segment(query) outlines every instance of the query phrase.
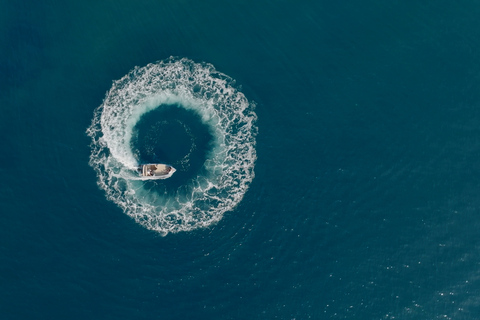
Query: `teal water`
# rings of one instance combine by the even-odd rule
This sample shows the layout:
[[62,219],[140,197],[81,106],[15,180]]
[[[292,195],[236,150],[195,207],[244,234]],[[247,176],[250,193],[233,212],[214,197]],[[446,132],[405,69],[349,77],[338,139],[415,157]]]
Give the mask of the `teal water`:
[[[480,155],[480,31],[478,2],[372,1],[361,2],[303,1],[160,1],[85,1],[74,3],[19,1],[0,1],[0,142],[0,215],[0,319],[476,319],[480,311],[479,264],[480,260],[478,159]],[[131,217],[98,187],[99,175],[89,164],[92,149],[86,132],[113,82],[127,75],[136,66],[142,67],[172,57],[210,65],[233,80],[231,85],[255,105],[255,176],[236,205],[206,227],[164,234],[149,229]],[[219,178],[202,165],[220,151],[214,121],[201,122],[199,112],[169,108],[152,110],[137,122],[137,134],[145,141],[170,141],[152,149],[133,140],[132,147],[141,161],[177,161],[180,171],[164,182],[145,182],[146,190],[171,196],[192,186],[197,176]],[[201,203],[205,212],[220,205],[214,201]],[[146,197],[144,204],[164,200]]]

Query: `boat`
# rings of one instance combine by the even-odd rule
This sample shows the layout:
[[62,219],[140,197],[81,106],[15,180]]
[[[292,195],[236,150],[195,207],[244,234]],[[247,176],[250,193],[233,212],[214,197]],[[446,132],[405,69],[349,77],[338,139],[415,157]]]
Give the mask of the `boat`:
[[169,165],[165,164],[143,164],[136,168],[141,177],[147,179],[166,179],[172,176],[176,169]]

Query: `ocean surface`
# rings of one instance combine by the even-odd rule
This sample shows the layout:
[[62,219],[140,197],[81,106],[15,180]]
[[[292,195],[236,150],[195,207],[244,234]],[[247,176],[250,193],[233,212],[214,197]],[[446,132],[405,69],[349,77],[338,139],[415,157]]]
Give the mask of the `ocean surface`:
[[[479,319],[480,310],[480,1],[252,1],[201,1],[179,0],[145,1],[0,1],[0,319]],[[178,169],[169,180],[140,181],[132,169],[136,164],[165,161]]]

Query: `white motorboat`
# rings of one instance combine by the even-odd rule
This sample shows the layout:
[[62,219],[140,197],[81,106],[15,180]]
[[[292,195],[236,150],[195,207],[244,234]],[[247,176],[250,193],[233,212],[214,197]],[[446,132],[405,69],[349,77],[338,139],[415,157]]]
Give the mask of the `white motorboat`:
[[137,166],[137,170],[142,177],[142,178],[147,179],[166,179],[172,176],[176,169],[169,165],[163,164],[145,164],[138,167]]

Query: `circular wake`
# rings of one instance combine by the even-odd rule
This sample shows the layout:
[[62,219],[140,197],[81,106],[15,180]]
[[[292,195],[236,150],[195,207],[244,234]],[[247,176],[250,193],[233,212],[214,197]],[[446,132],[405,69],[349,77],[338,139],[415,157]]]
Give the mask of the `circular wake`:
[[[107,198],[114,202],[136,221],[147,228],[165,235],[171,232],[185,231],[207,226],[221,219],[225,212],[235,207],[241,200],[254,176],[256,121],[253,103],[249,103],[245,96],[235,88],[233,79],[219,72],[210,64],[199,64],[187,59],[170,58],[141,68],[137,67],[121,79],[114,82],[102,105],[95,110],[92,122],[86,133],[92,138],[90,164],[97,173],[99,186],[105,190]],[[134,169],[138,164],[138,157],[132,150],[132,138],[135,126],[146,112],[169,105],[175,105],[198,114],[204,124],[209,127],[213,141],[202,168],[195,176],[169,192],[161,192],[140,179]],[[166,182],[154,182],[160,184]]]

